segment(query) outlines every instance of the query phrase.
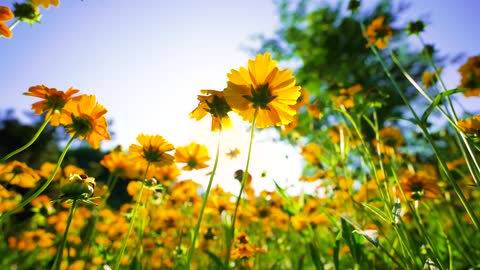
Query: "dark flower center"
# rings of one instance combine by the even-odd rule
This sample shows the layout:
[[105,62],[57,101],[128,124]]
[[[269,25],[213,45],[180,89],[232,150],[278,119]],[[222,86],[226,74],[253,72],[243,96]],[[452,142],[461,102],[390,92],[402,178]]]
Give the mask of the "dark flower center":
[[278,96],[273,96],[270,92],[268,87],[268,83],[264,85],[259,87],[258,89],[254,89],[253,84],[251,87],[251,96],[247,95],[242,96],[249,101],[253,103],[253,106],[255,109],[260,108],[265,110],[269,110],[268,104],[276,98]]

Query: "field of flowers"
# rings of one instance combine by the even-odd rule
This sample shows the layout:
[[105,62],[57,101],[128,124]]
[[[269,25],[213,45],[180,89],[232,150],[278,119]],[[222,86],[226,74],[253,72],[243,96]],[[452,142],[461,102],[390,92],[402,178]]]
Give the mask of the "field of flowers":
[[[109,113],[93,93],[86,93],[74,88],[59,90],[51,86],[37,85],[25,90],[25,98],[32,98],[32,110],[43,117],[43,124],[27,144],[13,146],[16,150],[0,157],[0,269],[334,269],[480,269],[480,116],[457,111],[455,96],[476,97],[480,96],[480,55],[469,57],[459,70],[462,77],[456,89],[446,89],[441,77],[441,68],[435,64],[431,47],[426,45],[422,53],[428,65],[421,78],[414,78],[390,44],[395,33],[383,15],[368,21],[355,20],[360,2],[351,0],[348,7],[352,19],[361,30],[362,42],[408,115],[400,119],[379,113],[386,105],[387,94],[379,88],[366,88],[360,83],[336,84],[326,98],[302,84],[292,69],[283,68],[273,59],[275,54],[263,52],[227,73],[226,87],[222,90],[200,90],[198,105],[188,116],[197,120],[211,121],[212,136],[218,134],[218,146],[214,150],[196,142],[175,147],[159,134],[139,134],[136,141],[128,149],[114,148],[99,163],[108,173],[108,179],[99,179],[85,168],[63,162],[74,140],[85,140],[94,150],[111,137],[105,116]],[[255,178],[248,173],[255,134],[258,130],[275,127],[285,140],[299,147],[306,162],[300,182],[307,182],[313,187],[310,193],[292,194],[278,183],[275,191],[255,190]],[[70,138],[54,163],[46,161],[36,168],[15,158],[33,145],[46,128],[62,126]],[[0,42],[8,42],[16,25],[22,22],[34,22],[40,18],[39,6],[58,5],[58,0],[34,0],[14,5],[14,10],[0,5]],[[220,151],[222,130],[233,126],[229,115],[235,113],[251,124],[249,149],[235,149],[225,154]],[[248,154],[244,169],[233,173],[242,186],[238,194],[232,194],[212,184],[217,168],[226,159],[236,158],[240,151]],[[183,172],[207,168],[209,172],[209,186],[202,187],[193,179],[184,179]],[[129,199],[116,208],[111,202],[120,181],[125,184]],[[425,26],[420,20],[405,25],[405,32],[411,37],[420,39]],[[414,103],[398,82],[410,83],[423,103]],[[431,125],[431,115],[443,118],[445,126]],[[403,76],[394,77],[387,61]],[[0,147],[8,145],[9,141],[1,141]]]

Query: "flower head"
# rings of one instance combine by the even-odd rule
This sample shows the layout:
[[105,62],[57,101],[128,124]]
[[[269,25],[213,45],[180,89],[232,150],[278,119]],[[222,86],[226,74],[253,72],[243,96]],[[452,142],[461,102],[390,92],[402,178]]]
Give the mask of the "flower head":
[[232,127],[232,122],[228,115],[231,109],[224,97],[224,91],[208,90],[201,90],[201,93],[206,95],[198,95],[199,105],[191,112],[189,116],[196,119],[197,121],[203,118],[209,113],[212,117],[212,131],[215,131],[221,128],[228,128]]
[[379,132],[379,136],[381,140],[380,144],[375,138],[372,142],[372,143],[375,147],[379,147],[380,152],[384,154],[388,154],[391,155],[395,153],[396,149],[402,145],[403,145],[404,141],[404,139],[400,131],[396,128],[390,126],[386,126],[388,127],[382,128]]
[[59,126],[60,113],[65,105],[72,97],[74,95],[80,91],[71,87],[65,92],[61,91],[54,88],[49,88],[44,85],[37,85],[29,88],[28,92],[23,93],[23,95],[36,97],[44,99],[32,104],[32,108],[35,114],[43,114],[46,110],[47,114],[55,113],[50,121],[52,126]]
[[0,6],[0,36],[5,36],[3,37],[10,38],[12,34],[12,33],[10,29],[4,22],[12,19],[13,17],[14,19],[14,15],[12,12],[9,8],[4,6]]
[[369,39],[370,43],[376,46],[377,48],[382,49],[386,48],[389,39],[392,37],[393,33],[391,27],[388,25],[383,25],[385,17],[384,16],[380,16],[373,20],[371,24],[367,27],[366,34]]
[[174,157],[166,152],[170,151],[174,149],[173,145],[167,142],[162,136],[158,135],[149,135],[141,134],[137,136],[137,141],[141,144],[139,145],[134,144],[130,145],[129,150],[132,154],[132,159],[144,162],[149,162],[158,166],[169,165],[173,163]]
[[480,135],[480,115],[476,115],[471,118],[459,120],[457,123],[458,127],[466,134],[471,136]]
[[93,195],[96,184],[95,182],[95,178],[89,177],[85,174],[79,175],[75,174],[70,176],[69,180],[66,184],[61,187],[61,192],[63,193],[64,199],[88,199]]
[[63,108],[63,112],[60,117],[60,122],[72,136],[76,136],[82,139],[86,139],[91,146],[95,149],[99,148],[100,141],[105,140],[103,139],[109,140],[110,136],[107,129],[107,122],[104,115],[107,111],[104,107],[96,102],[96,97],[93,95],[81,95],[81,96],[71,99],[67,102]]
[[32,168],[28,167],[25,163],[17,161],[13,161],[1,166],[0,167],[0,181],[4,181],[9,184],[16,185],[23,188],[33,188],[40,178],[40,177]]
[[407,172],[399,178],[403,189],[407,198],[415,200],[419,200],[427,198],[433,199],[438,197],[441,192],[441,190],[437,183],[439,181],[435,178],[425,172],[421,171],[416,173]]
[[128,154],[120,151],[114,151],[104,156],[100,163],[100,164],[106,168],[112,173],[116,175],[121,177],[125,177],[131,179],[136,178],[138,175],[136,164],[130,159]]
[[175,154],[175,158],[177,162],[182,163],[186,163],[186,165],[181,169],[185,170],[189,170],[200,169],[208,167],[208,166],[205,162],[211,159],[208,155],[208,150],[206,146],[202,145],[193,142],[186,146],[177,148]]
[[470,88],[472,90],[463,93],[467,97],[476,96],[480,96],[480,55],[469,58],[465,64],[461,66],[458,70],[462,77],[460,87]]
[[230,158],[230,159],[234,159],[235,158],[240,154],[240,150],[237,148],[233,149],[230,149],[226,154],[226,156]]
[[243,119],[252,122],[257,110],[256,127],[261,128],[272,126],[286,125],[295,119],[296,110],[290,106],[295,105],[300,94],[301,86],[295,86],[295,79],[292,75],[293,71],[288,69],[280,70],[277,66],[276,62],[272,61],[269,52],[263,55],[257,55],[255,60],[248,60],[248,68],[242,67],[237,70],[232,69],[231,73],[227,74],[229,79],[227,88],[224,91],[226,100],[233,110],[237,112]]
[[32,3],[37,6],[41,5],[45,8],[49,8],[50,5],[56,6],[56,8],[59,4],[59,0],[31,0]]

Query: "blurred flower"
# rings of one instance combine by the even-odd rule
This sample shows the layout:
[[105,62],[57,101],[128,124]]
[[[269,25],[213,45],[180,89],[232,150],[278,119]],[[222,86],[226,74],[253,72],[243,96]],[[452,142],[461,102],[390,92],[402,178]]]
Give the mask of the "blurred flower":
[[12,12],[9,8],[4,6],[0,6],[0,36],[3,36],[7,38],[11,38],[12,34],[12,33],[10,29],[4,22],[10,20],[14,18],[14,14]]
[[159,167],[155,167],[153,171],[152,177],[156,178],[163,186],[169,186],[173,183],[176,182],[178,177],[181,173],[176,164],[174,162],[173,164]]
[[480,135],[480,115],[476,115],[471,118],[463,119],[459,120],[457,123],[458,127],[467,135],[475,136]]
[[437,183],[439,181],[435,178],[430,176],[425,172],[421,171],[414,173],[408,171],[400,176],[400,182],[405,194],[408,199],[419,200],[426,198],[433,199],[438,197],[442,192],[440,188]]
[[319,145],[314,143],[310,143],[302,147],[301,154],[305,159],[308,162],[313,165],[320,166],[321,162],[319,158],[322,155],[323,151]]
[[14,3],[14,15],[20,20],[29,23],[29,24],[38,23],[40,22],[41,15],[37,6],[30,2],[25,2],[23,3]]
[[231,251],[230,255],[233,260],[248,258],[258,253],[267,253],[267,251],[263,249],[259,248],[257,248],[249,243],[249,239],[245,233],[241,233],[236,237],[233,249]]
[[459,72],[462,78],[459,87],[470,88],[471,90],[463,93],[467,97],[476,96],[480,96],[480,55],[474,56],[469,58],[466,63],[459,68]]
[[[422,75],[422,82],[425,87],[425,88],[429,88],[433,85],[438,81],[438,77],[436,76],[435,72],[431,72],[425,71]],[[438,69],[438,75],[440,75],[442,71],[443,68],[439,68],[441,69]]]
[[[51,176],[57,164],[49,162],[44,162],[41,166],[38,172],[39,175],[44,178],[47,179]],[[61,168],[59,168],[56,174],[53,178],[53,181],[55,181],[59,180],[62,175]]]
[[208,90],[201,90],[201,93],[206,95],[198,95],[197,98],[199,101],[199,105],[188,115],[192,118],[194,118],[198,121],[205,117],[209,112],[212,118],[212,125],[211,130],[214,131],[218,130],[221,126],[222,129],[227,128],[231,128],[232,124],[231,120],[228,115],[231,109],[224,97],[224,91]]
[[209,166],[204,162],[206,162],[211,159],[208,155],[208,150],[205,145],[201,145],[195,142],[191,142],[188,146],[177,147],[175,154],[175,158],[176,162],[181,163],[186,163],[186,165],[181,169],[190,171],[191,170],[205,168]]
[[231,107],[235,111],[245,120],[252,122],[255,110],[258,110],[256,125],[258,128],[262,128],[287,124],[294,120],[294,116],[297,112],[291,106],[296,104],[297,100],[300,95],[301,86],[295,86],[295,79],[292,75],[294,71],[286,69],[279,70],[275,61],[271,60],[269,52],[262,55],[257,55],[255,60],[248,60],[248,69],[241,67],[237,70],[232,69],[231,73],[227,74],[229,79],[227,88],[224,91],[226,100]]
[[69,100],[72,99],[75,94],[80,91],[71,87],[65,92],[61,91],[54,88],[49,88],[44,85],[37,85],[29,88],[28,92],[23,93],[24,95],[29,96],[37,97],[42,99],[42,100],[32,104],[32,108],[35,114],[42,114],[47,111],[47,115],[53,114],[52,118],[50,122],[52,126],[58,126],[62,109]]
[[173,145],[166,141],[162,136],[158,135],[150,135],[140,134],[137,136],[137,140],[141,145],[131,144],[129,150],[132,154],[132,160],[142,161],[145,162],[149,162],[157,166],[169,165],[173,163],[174,157],[166,152],[170,151],[174,149]]
[[42,5],[43,5],[44,8],[49,8],[50,5],[56,6],[56,8],[59,4],[59,0],[31,0],[32,3],[37,6]]
[[76,136],[82,139],[86,139],[91,146],[95,149],[98,149],[101,141],[105,139],[109,141],[110,137],[107,128],[107,122],[104,116],[108,111],[101,105],[97,103],[95,95],[82,95],[67,102],[63,108],[63,111],[60,118],[60,122],[72,136]]
[[228,157],[231,159],[233,159],[237,157],[240,153],[240,150],[237,148],[233,149],[229,149],[231,150],[227,152],[226,155]]
[[389,126],[382,128],[379,132],[379,136],[381,140],[380,144],[376,139],[371,140],[374,147],[379,147],[379,151],[384,154],[391,155],[395,153],[397,148],[403,145],[404,141],[403,137],[399,129]]
[[[377,48],[382,49],[386,48],[389,39],[392,37],[393,33],[391,27],[388,25],[383,25],[385,17],[384,16],[380,16],[373,20],[371,24],[367,27],[366,34],[369,39],[370,43],[377,47]],[[370,45],[368,43],[367,47]]]
[[43,229],[38,229],[34,231],[27,231],[23,232],[22,237],[18,238],[13,237],[9,237],[8,241],[10,248],[15,248],[19,250],[32,251],[38,248],[43,249],[50,247],[54,245],[55,235],[51,233],[47,232]]
[[0,181],[4,181],[12,185],[16,185],[23,188],[33,188],[40,178],[36,171],[24,163],[15,160],[4,165],[0,167]]
[[104,156],[100,163],[103,166],[108,169],[111,173],[116,175],[120,177],[124,177],[130,179],[138,178],[139,174],[137,168],[136,163],[130,159],[130,155],[126,153],[119,151],[114,151]]
[[425,28],[425,24],[420,20],[416,20],[418,21],[410,22],[409,22],[406,30],[409,35],[418,35],[422,32],[423,32]]

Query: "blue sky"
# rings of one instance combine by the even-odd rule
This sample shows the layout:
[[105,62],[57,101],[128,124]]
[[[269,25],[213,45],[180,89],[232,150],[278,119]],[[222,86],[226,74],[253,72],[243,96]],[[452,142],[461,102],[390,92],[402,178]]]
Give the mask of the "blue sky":
[[[160,134],[176,146],[186,145],[192,141],[207,144],[213,156],[217,136],[209,131],[209,120],[198,122],[188,118],[188,113],[197,106],[196,96],[200,89],[223,89],[226,84],[226,74],[232,69],[244,65],[251,56],[244,48],[256,44],[250,38],[257,34],[271,35],[280,24],[273,2],[252,0],[236,1],[211,0],[207,1],[181,0],[177,1],[63,0],[58,8],[42,9],[43,16],[41,24],[32,25],[20,24],[14,30],[12,40],[0,39],[0,109],[15,108],[20,116],[23,111],[28,111],[35,99],[21,95],[31,86],[40,84],[64,90],[73,85],[84,93],[95,94],[99,102],[109,110],[107,117],[113,120],[112,130],[116,133],[113,141],[101,145],[105,150],[120,143],[127,148],[139,133]],[[453,1],[443,0],[414,1],[402,19],[407,20],[422,18],[429,24],[423,37],[429,43],[434,43],[443,55],[463,52],[468,56],[479,54],[479,36],[475,26],[480,8],[480,1],[470,0]],[[267,142],[273,132],[264,132],[258,135],[254,147],[252,173],[255,177],[267,169],[268,175],[259,186],[273,188],[272,179],[294,182],[301,172],[301,161],[298,157],[298,150],[288,145],[279,145]],[[224,168],[216,179],[235,189],[236,184],[232,177],[233,171],[244,167],[247,141],[246,124],[236,120],[236,129],[224,133],[222,153],[238,146],[242,151],[242,155],[234,161],[223,159],[219,165]],[[458,65],[447,68],[444,73],[448,88],[453,88],[459,83]],[[480,107],[478,97],[465,102],[470,106]],[[0,5],[11,5],[12,1],[0,0]],[[195,181],[203,182],[207,180],[202,178]]]

